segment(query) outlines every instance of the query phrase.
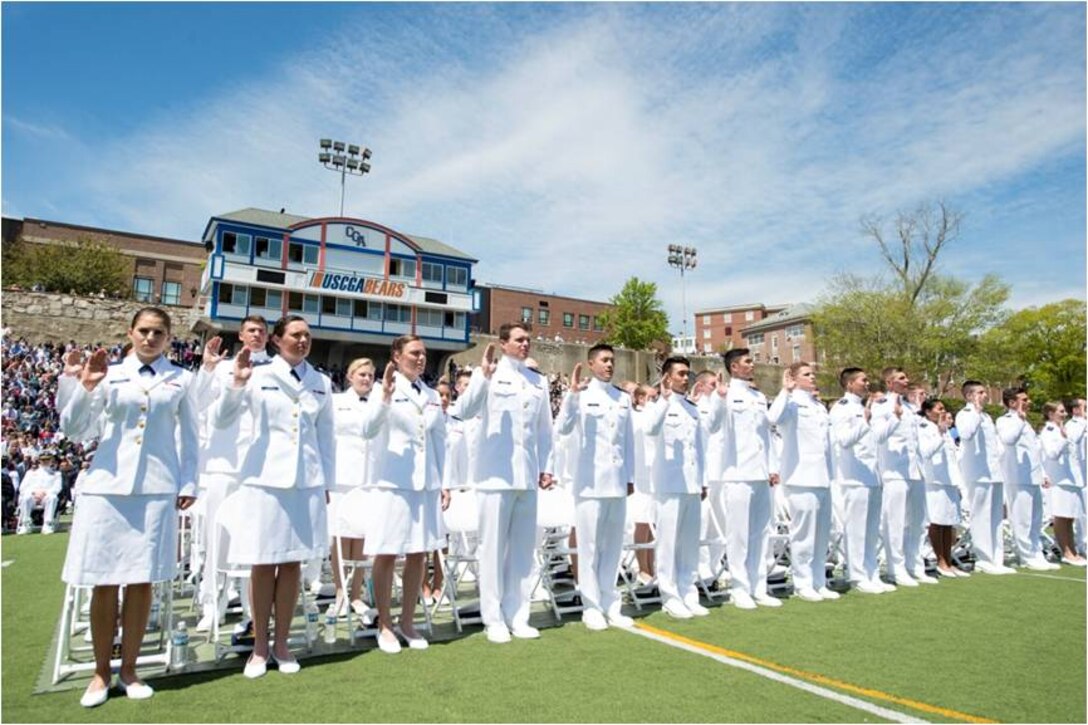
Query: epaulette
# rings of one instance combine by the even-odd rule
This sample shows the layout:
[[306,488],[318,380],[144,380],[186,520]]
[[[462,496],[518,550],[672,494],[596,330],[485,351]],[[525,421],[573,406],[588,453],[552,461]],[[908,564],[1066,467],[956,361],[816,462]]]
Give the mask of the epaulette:
[[184,369],[188,369],[182,364],[177,361],[173,360],[168,361],[174,366]]
[[266,360],[256,361],[251,363],[251,367],[259,367],[273,363],[271,359],[264,359]]
[[840,405],[845,405],[849,403],[849,401],[845,398],[843,398],[839,400],[837,404]]
[[121,360],[119,360],[108,363],[109,366],[114,366],[122,364],[124,361],[123,357]]
[[622,393],[627,394],[628,394],[626,390],[619,386],[612,383],[611,387],[614,388]]

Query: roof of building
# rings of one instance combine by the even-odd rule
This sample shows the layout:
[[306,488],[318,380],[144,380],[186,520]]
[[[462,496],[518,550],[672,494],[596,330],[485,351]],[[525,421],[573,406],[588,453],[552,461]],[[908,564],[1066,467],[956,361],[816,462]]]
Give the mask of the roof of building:
[[4,221],[16,224],[22,222],[24,230],[28,227],[35,227],[44,228],[52,226],[103,234],[128,237],[143,240],[147,240],[192,246],[202,245],[200,241],[157,236],[148,234],[103,228],[58,221],[27,217],[21,220],[4,216]]
[[701,309],[694,312],[695,315],[720,313],[725,312],[744,311],[748,310],[763,309],[769,311],[773,311],[786,309],[788,305],[768,305],[761,303],[752,303],[748,304],[740,304]]
[[528,288],[486,282],[476,284],[476,289],[485,288],[495,290],[505,291],[551,298],[568,300],[596,305],[611,307],[612,303],[608,301],[593,300],[554,293],[547,293],[540,289]]
[[811,303],[800,303],[789,307],[760,321],[747,326],[740,333],[746,337],[749,333],[774,329],[788,323],[809,320],[817,307]]
[[[280,212],[276,212],[251,207],[215,216],[219,219],[280,229],[286,229],[309,221],[311,217],[302,216]],[[464,252],[433,238],[401,233],[415,244],[422,252],[475,262],[479,260]]]

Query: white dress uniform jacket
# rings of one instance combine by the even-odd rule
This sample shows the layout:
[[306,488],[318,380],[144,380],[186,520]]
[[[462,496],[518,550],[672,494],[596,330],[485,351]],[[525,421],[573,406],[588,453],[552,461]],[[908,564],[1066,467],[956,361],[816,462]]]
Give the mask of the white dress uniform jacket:
[[928,515],[932,524],[951,526],[959,523],[961,516],[960,505],[963,482],[956,445],[948,431],[942,433],[938,425],[923,419],[919,424],[919,451],[922,458],[924,479],[927,491],[926,499]]
[[332,488],[335,484],[335,428],[331,384],[328,378],[307,363],[300,381],[293,378],[291,365],[277,355],[270,364],[253,368],[251,377],[244,388],[228,387],[218,401],[214,413],[216,426],[228,427],[245,411],[253,417],[248,449],[239,471],[242,484],[271,488]]
[[[334,490],[345,493],[361,486],[369,485],[372,479],[373,455],[370,441],[364,437],[364,427],[368,416],[367,401],[361,399],[354,389],[332,395],[336,444],[336,473],[338,477]],[[380,395],[380,391],[372,391],[371,396]]]
[[1054,485],[1051,491],[1051,512],[1053,516],[1073,519],[1077,529],[1083,529],[1086,516],[1086,497],[1085,482],[1074,456],[1076,443],[1068,437],[1052,422],[1047,422],[1040,432],[1039,437],[1043,452],[1043,464],[1046,475]]
[[627,484],[634,482],[634,435],[631,400],[627,393],[612,385],[593,378],[585,390],[573,395],[569,392],[564,396],[556,423],[556,430],[561,436],[574,433],[571,468],[575,496],[585,498],[602,498],[623,497],[627,496]]
[[1009,411],[995,422],[998,439],[1001,443],[1001,463],[1002,479],[1007,485],[1026,486],[1042,486],[1044,475],[1042,465],[1041,448],[1035,431],[1026,420],[1013,411]]
[[1003,480],[1000,453],[1000,448],[995,425],[989,415],[979,410],[971,403],[967,403],[956,416],[955,421],[960,437],[961,459],[961,470],[965,480],[969,483],[987,482],[998,483]]
[[[217,427],[213,418],[214,404],[224,392],[233,386],[234,359],[220,361],[210,373],[201,366],[194,378],[192,395],[200,420],[201,448],[200,469],[201,473],[222,475],[236,478],[247,451],[249,441],[252,437],[251,425],[253,420],[248,416],[238,416],[229,426]],[[251,353],[251,361],[255,369],[271,363],[271,359],[264,351]]]
[[110,366],[105,377],[91,393],[79,384],[61,414],[61,429],[71,438],[81,440],[90,432],[101,430],[101,438],[81,494],[117,494],[126,495],[169,494],[195,497],[198,454],[198,442],[196,418],[189,393],[192,374],[161,356],[153,362],[154,376],[141,376],[139,371],[143,365],[135,355],[129,356]]
[[442,486],[446,447],[446,431],[445,416],[438,393],[421,381],[417,381],[418,392],[407,378],[398,372],[395,376],[395,386],[390,403],[386,403],[382,391],[375,389],[369,398],[368,406],[372,411],[364,425],[363,435],[371,440],[375,453],[375,464],[372,482],[374,487],[418,491],[438,491]]
[[782,442],[779,463],[782,484],[790,486],[829,488],[832,472],[830,416],[822,403],[809,393],[798,389],[788,393],[783,389],[777,396],[768,413],[769,422],[777,426]]
[[1088,481],[1088,434],[1088,422],[1084,417],[1074,416],[1067,420],[1064,427],[1066,435],[1071,443],[1071,452],[1074,458],[1074,465],[1079,466],[1082,479]]
[[[885,484],[892,480],[922,481],[923,477],[922,462],[919,451],[918,430],[921,419],[915,407],[895,393],[888,393],[883,400],[873,403],[871,411],[871,424],[881,442],[878,449],[879,453],[878,461],[882,480]],[[902,406],[901,416],[897,418],[894,412],[896,401]]]
[[651,484],[654,494],[701,494],[705,481],[704,463],[707,437],[709,432],[702,423],[697,407],[682,395],[674,393],[667,398],[662,397],[646,407],[645,434],[653,438],[654,454]]
[[724,403],[723,433],[721,438],[723,445],[719,452],[711,453],[710,462],[722,466],[720,471],[710,471],[707,477],[712,480],[734,481],[767,481],[772,473],[778,473],[778,465],[771,439],[770,423],[767,417],[768,403],[763,393],[752,388],[749,382],[735,378],[730,380]]

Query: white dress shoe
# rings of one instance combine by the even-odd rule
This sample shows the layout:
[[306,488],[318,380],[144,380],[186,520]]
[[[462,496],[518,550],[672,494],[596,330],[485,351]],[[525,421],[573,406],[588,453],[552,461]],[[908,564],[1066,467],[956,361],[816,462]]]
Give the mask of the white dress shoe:
[[684,598],[684,605],[693,616],[699,617],[708,616],[711,612],[699,602],[698,596]]
[[731,600],[736,608],[744,610],[752,610],[757,608],[756,602],[753,599],[750,594],[742,590],[734,590],[730,592]]
[[618,607],[611,610],[607,616],[608,624],[612,626],[626,629],[633,628],[635,624],[635,620],[632,618],[623,614]]
[[245,665],[243,673],[246,678],[255,679],[264,676],[267,670],[267,660],[251,654]]
[[920,586],[918,582],[912,577],[904,572],[894,574],[894,582],[896,586],[901,586],[911,588]]
[[912,578],[918,582],[924,584],[934,584],[939,583],[937,579],[927,574],[923,571],[917,571],[912,574]]
[[417,650],[426,650],[429,646],[429,642],[424,638],[419,636],[411,637],[406,634],[400,627],[395,628],[395,633],[406,642],[410,649]]
[[1015,569],[1006,565],[1002,564],[997,567],[1000,574],[1010,575],[1017,573]]
[[1088,566],[1088,560],[1082,559],[1071,559],[1065,556],[1061,557],[1061,563],[1076,567],[1084,567]]
[[1026,569],[1034,571],[1050,571],[1051,569],[1048,562],[1036,559],[1034,560],[1029,560],[1023,565]]
[[270,652],[270,661],[271,661],[277,664],[277,668],[280,673],[289,675],[299,673],[301,666],[296,658],[292,656],[288,659],[280,659]]
[[818,594],[825,600],[835,600],[840,599],[841,595],[825,586],[818,590]]
[[957,567],[953,566],[952,570],[957,577],[964,578],[970,578],[971,574],[965,570]]
[[1000,573],[994,565],[990,563],[981,561],[975,563],[974,571],[992,575],[999,575]]
[[43,526],[41,530],[41,534],[46,535],[55,533],[55,528],[52,526]]
[[608,629],[608,623],[603,613],[599,610],[590,608],[583,611],[582,616],[582,621],[586,628],[592,631],[602,631]]
[[754,601],[760,606],[772,608],[777,608],[782,606],[782,600],[765,593],[762,594],[758,594],[754,597]]
[[540,637],[540,632],[538,629],[527,624],[519,624],[515,625],[509,625],[508,628],[512,636],[519,639],[536,639]]
[[818,602],[823,601],[824,598],[814,588],[805,587],[805,588],[796,589],[795,596],[799,599],[810,602]]
[[663,611],[670,616],[676,619],[691,619],[693,615],[681,600],[673,598],[665,601],[662,606]]
[[488,640],[493,643],[509,643],[511,640],[511,635],[509,630],[505,624],[497,624],[486,626],[486,636]]
[[124,689],[127,698],[137,700],[142,700],[151,698],[154,694],[154,689],[144,683],[138,682],[131,683],[126,683],[123,679],[119,677],[119,682]]
[[401,652],[401,646],[395,632],[390,638],[383,636],[383,631],[379,630],[376,636],[377,643],[381,651],[388,654],[396,654]]
[[853,584],[853,589],[859,592],[869,594],[881,594],[885,593],[885,588],[880,584],[869,581],[861,581]]
[[875,581],[876,585],[883,589],[884,593],[890,593],[896,591],[897,589],[896,585],[877,579],[873,581]]
[[936,570],[939,577],[952,578],[958,578],[958,575],[955,569],[943,569],[939,567]]
[[80,701],[80,705],[86,708],[91,708],[99,706],[107,701],[112,684],[112,680],[106,687],[96,690],[87,689],[81,697]]

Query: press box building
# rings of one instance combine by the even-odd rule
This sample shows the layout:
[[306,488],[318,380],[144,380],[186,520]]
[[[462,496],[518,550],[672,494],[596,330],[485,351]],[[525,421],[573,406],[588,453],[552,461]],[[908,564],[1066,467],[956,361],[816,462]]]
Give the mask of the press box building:
[[412,333],[424,338],[430,352],[428,367],[434,373],[444,352],[457,352],[469,347],[469,316],[474,310],[472,267],[478,260],[437,240],[401,233],[370,221],[347,218],[311,218],[251,208],[211,217],[202,237],[209,254],[201,285],[205,323],[233,334],[242,319],[251,314],[262,314],[270,323],[286,314],[299,314],[308,321],[314,337],[311,359],[332,366],[344,366],[356,356],[370,356],[381,362],[388,359],[390,342],[397,336]]

